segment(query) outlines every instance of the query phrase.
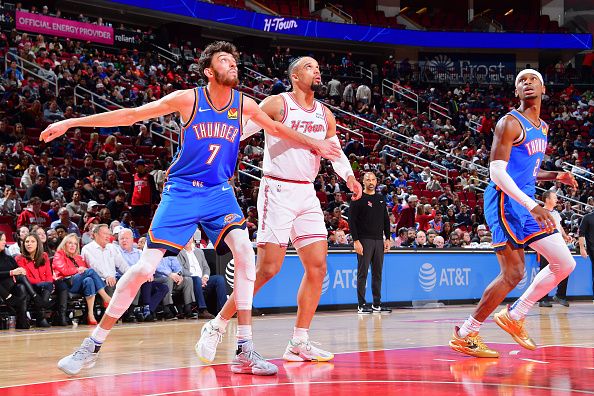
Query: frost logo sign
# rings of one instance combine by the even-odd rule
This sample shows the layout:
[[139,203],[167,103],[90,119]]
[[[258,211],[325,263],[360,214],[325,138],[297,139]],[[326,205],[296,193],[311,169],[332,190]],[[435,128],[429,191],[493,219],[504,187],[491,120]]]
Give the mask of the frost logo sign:
[[278,18],[264,18],[264,31],[268,32],[272,32],[283,31],[293,29],[298,27],[297,21],[292,19]]
[[436,284],[437,280],[437,274],[435,268],[429,263],[424,263],[420,268],[418,278],[419,276],[419,282],[423,290],[427,292],[431,292],[434,288]]

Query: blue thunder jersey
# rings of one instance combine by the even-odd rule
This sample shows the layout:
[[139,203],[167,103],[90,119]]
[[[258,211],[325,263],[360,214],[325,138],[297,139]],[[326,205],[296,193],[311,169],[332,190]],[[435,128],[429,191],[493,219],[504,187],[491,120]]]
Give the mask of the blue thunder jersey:
[[213,186],[221,184],[233,176],[236,165],[242,129],[242,94],[236,90],[231,90],[231,97],[229,103],[222,109],[217,109],[211,102],[206,87],[194,89],[195,99],[195,105],[191,117],[184,125],[180,134],[178,150],[170,167],[167,172],[167,179],[174,182],[190,183],[196,186]]
[[[484,208],[485,218],[492,233],[492,245],[496,251],[504,249],[509,242],[517,248],[522,248],[539,239],[549,235],[546,231],[542,230],[529,211],[502,191],[491,181],[484,195]],[[535,184],[547,146],[548,125],[542,121],[536,126],[515,109],[508,113],[508,116],[516,118],[521,125],[522,131],[516,142],[512,146],[507,168],[507,172],[521,190],[527,195],[534,198]]]
[[[529,196],[534,198],[536,178],[544,158],[547,145],[548,124],[541,120],[538,127],[531,122],[518,111],[515,108],[506,115],[516,118],[522,126],[522,132],[517,142],[513,144],[510,155],[507,167],[507,172],[521,190]],[[491,180],[492,187],[496,186]]]

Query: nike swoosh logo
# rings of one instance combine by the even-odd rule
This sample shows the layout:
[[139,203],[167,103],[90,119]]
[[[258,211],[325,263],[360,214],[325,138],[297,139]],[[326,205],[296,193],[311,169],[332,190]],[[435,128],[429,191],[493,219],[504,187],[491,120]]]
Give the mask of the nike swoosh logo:
[[199,108],[199,112],[204,112],[212,110],[210,108],[202,109],[204,108]]
[[533,129],[533,127],[528,127],[530,128],[526,128],[526,131],[529,131]]
[[230,187],[222,187],[222,191],[226,191],[231,189],[233,187],[228,186]]

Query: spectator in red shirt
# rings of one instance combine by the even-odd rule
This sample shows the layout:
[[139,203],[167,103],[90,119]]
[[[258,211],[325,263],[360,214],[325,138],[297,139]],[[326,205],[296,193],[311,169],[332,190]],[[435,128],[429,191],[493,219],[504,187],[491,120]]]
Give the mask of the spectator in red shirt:
[[27,207],[19,216],[17,220],[17,228],[24,226],[30,228],[35,225],[39,225],[47,228],[50,226],[51,222],[50,216],[45,212],[41,210],[42,200],[38,197],[32,197],[29,201]]
[[45,318],[44,309],[49,307],[50,303],[50,296],[54,288],[52,272],[48,255],[44,252],[43,245],[39,238],[35,233],[27,235],[21,246],[21,254],[15,258],[18,266],[26,270],[26,276],[37,295],[34,299],[34,306],[35,310],[34,314],[36,321],[37,327],[51,327]]
[[[67,289],[61,293],[68,296],[68,292],[84,295],[87,303],[87,316],[89,326],[98,324],[93,314],[95,297],[99,293],[106,307],[112,298],[105,291],[105,283],[94,270],[89,268],[83,257],[80,255],[79,238],[74,234],[68,234],[62,241],[58,247],[53,259],[54,278],[57,281],[64,281],[60,284]],[[59,297],[59,302],[58,314],[61,315],[66,311],[66,299]]]
[[430,227],[429,222],[435,218],[436,211],[432,208],[430,204],[425,204],[425,205],[417,207],[417,214],[415,220],[418,224],[418,231],[427,231]]
[[418,203],[418,199],[416,195],[410,195],[407,200],[409,206],[404,206],[400,213],[400,218],[398,224],[398,228],[406,227],[407,228],[415,228],[415,210]]

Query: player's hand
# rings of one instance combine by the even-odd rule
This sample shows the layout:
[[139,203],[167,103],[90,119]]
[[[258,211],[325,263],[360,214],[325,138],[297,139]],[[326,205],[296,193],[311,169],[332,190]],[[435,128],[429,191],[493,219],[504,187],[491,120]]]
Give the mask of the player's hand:
[[356,241],[354,241],[354,246],[355,252],[359,255],[363,255],[363,247],[360,241],[358,240]]
[[550,212],[538,204],[537,206],[532,209],[531,214],[534,218],[542,230],[544,230],[548,233],[552,233],[556,229],[554,220]]
[[105,281],[108,286],[113,287],[116,285],[116,281],[115,277],[107,277]]
[[47,127],[40,135],[39,140],[47,143],[60,136],[67,132],[69,125],[68,120],[64,120],[62,121],[56,122],[49,125]]
[[362,195],[362,187],[360,183],[356,180],[354,176],[349,176],[347,180],[347,186],[352,193],[353,191],[353,194],[351,198],[353,201],[358,200]]
[[576,180],[573,175],[569,172],[559,172],[556,178],[557,181],[559,181],[564,184],[572,187],[576,189],[578,188],[578,184]]
[[386,239],[385,241],[384,239],[384,252],[388,252],[390,249],[391,245],[390,240]]
[[333,141],[329,139],[323,140],[315,140],[315,147],[311,150],[317,155],[319,155],[331,161],[334,161],[340,158],[342,151],[340,147]]

